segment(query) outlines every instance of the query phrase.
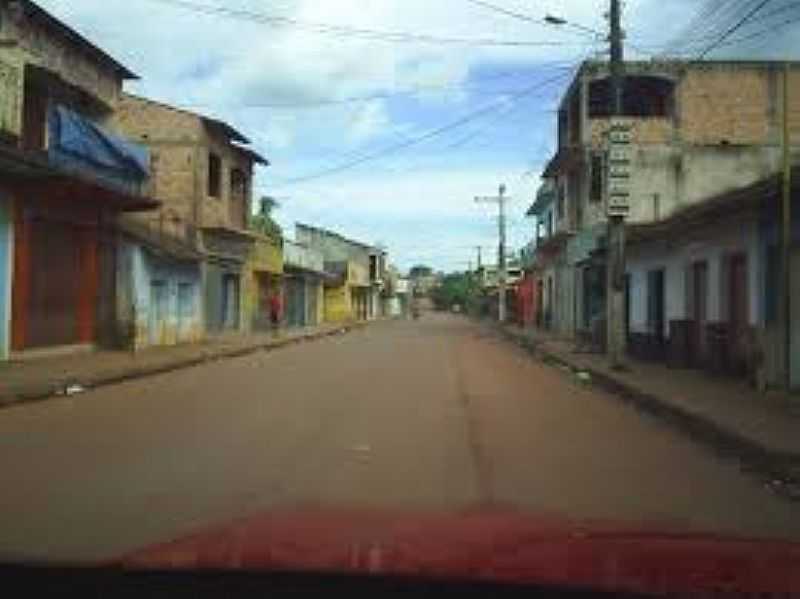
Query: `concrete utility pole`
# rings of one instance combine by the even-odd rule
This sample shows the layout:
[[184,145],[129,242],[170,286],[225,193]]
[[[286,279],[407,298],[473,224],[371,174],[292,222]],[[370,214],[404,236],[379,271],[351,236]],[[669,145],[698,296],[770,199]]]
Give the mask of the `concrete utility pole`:
[[[626,349],[625,312],[625,272],[626,268],[625,245],[625,218],[624,214],[627,210],[627,191],[621,191],[617,199],[623,198],[621,204],[613,203],[615,190],[610,188],[609,193],[607,248],[607,346],[609,362],[612,368],[621,368]],[[614,117],[623,116],[624,62],[620,0],[610,0],[610,37],[611,113],[613,129]],[[614,169],[614,157],[610,152],[609,169]],[[613,130],[609,136],[616,135]]]
[[784,385],[787,390],[791,388],[791,359],[792,353],[791,340],[792,336],[791,261],[791,238],[792,234],[791,209],[792,174],[791,169],[791,145],[789,119],[789,102],[790,98],[789,85],[791,66],[787,62],[784,67],[783,88],[783,178],[781,221],[782,225],[781,238],[781,317],[783,333],[783,369]]
[[499,227],[498,270],[498,321],[502,323],[506,322],[506,297],[507,277],[506,254],[505,250],[506,242],[506,226],[505,203],[509,200],[505,197],[506,187],[502,183],[499,188],[499,194],[495,197],[475,197],[476,203],[497,203],[499,208],[499,214],[498,223]]

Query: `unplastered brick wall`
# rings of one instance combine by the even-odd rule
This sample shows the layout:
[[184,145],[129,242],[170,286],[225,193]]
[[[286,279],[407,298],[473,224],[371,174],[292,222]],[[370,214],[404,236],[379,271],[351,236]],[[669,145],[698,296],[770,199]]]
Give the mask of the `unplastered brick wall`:
[[[231,169],[238,169],[245,173],[248,178],[252,178],[252,164],[251,160],[232,147],[227,141],[205,132],[204,141],[198,160],[198,175],[200,183],[202,202],[201,217],[204,226],[220,226],[232,228],[241,228],[241,223],[233,222],[231,218],[231,202],[236,201],[242,202],[241,198],[231,198]],[[213,152],[221,159],[220,176],[220,192],[219,197],[213,197],[208,194],[208,181],[209,155]],[[252,199],[248,197],[244,209],[244,214],[250,214]]]
[[162,104],[128,94],[124,94],[116,108],[113,120],[114,127],[120,132],[128,136],[132,139],[146,144],[151,141],[162,143],[170,143],[174,145],[200,143],[202,139],[202,121],[197,115]]
[[10,3],[0,1],[0,23],[2,27],[0,39],[17,41],[18,47],[25,55],[28,61],[58,73],[66,81],[82,88],[111,106],[115,105],[121,95],[122,80],[113,65],[102,60],[88,50],[77,45],[32,19],[18,10],[12,10]]
[[775,84],[782,68],[778,65],[741,65],[727,64],[698,65],[688,68],[678,87],[681,138],[684,143],[704,145],[715,145],[724,142],[734,145],[757,145],[775,142],[774,136],[779,118],[779,87]]

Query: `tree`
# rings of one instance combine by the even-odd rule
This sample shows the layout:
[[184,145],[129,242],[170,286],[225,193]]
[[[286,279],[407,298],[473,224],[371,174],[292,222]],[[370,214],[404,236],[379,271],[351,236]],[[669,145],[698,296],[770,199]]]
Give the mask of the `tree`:
[[409,270],[409,275],[411,279],[418,278],[422,277],[429,276],[433,273],[433,269],[431,267],[423,265],[416,265]]
[[259,213],[250,217],[250,229],[251,229],[271,238],[278,239],[282,238],[282,229],[272,216],[273,211],[279,207],[279,203],[273,197],[263,196],[259,202]]
[[433,289],[431,293],[431,297],[436,308],[440,310],[450,310],[455,306],[460,306],[463,311],[472,306],[477,297],[478,285],[472,273],[452,273],[444,276],[440,285]]

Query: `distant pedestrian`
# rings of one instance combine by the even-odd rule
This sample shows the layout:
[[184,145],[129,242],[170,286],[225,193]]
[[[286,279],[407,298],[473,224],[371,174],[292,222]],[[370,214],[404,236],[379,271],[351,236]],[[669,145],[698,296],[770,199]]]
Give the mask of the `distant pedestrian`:
[[282,315],[282,303],[280,293],[274,293],[270,301],[270,317],[273,331],[277,333],[280,326]]

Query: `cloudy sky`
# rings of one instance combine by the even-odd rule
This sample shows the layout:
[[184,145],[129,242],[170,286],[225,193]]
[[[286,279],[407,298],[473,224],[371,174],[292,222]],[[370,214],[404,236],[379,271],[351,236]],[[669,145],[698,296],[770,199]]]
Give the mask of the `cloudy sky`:
[[[533,225],[523,217],[537,187],[542,165],[554,148],[555,108],[574,67],[581,58],[601,56],[605,43],[587,30],[604,30],[607,0],[191,0],[38,0],[41,5],[107,50],[141,76],[128,90],[229,121],[248,135],[273,164],[257,174],[256,194],[278,197],[281,206],[277,216],[290,235],[297,220],[334,229],[365,242],[385,244],[398,267],[424,262],[442,270],[466,269],[481,245],[488,261],[496,256],[496,207],[475,204],[473,197],[494,194],[501,182],[509,189],[509,241],[516,250],[532,237]],[[637,55],[681,51],[692,57],[738,21],[757,0],[627,0],[624,18],[630,52]],[[800,2],[773,0],[749,23],[728,38],[739,42],[717,49],[711,57],[797,57]],[[561,16],[576,26],[555,27],[541,23],[546,13]],[[776,24],[782,27],[766,36],[764,32]],[[485,2],[515,14],[495,11]]]

